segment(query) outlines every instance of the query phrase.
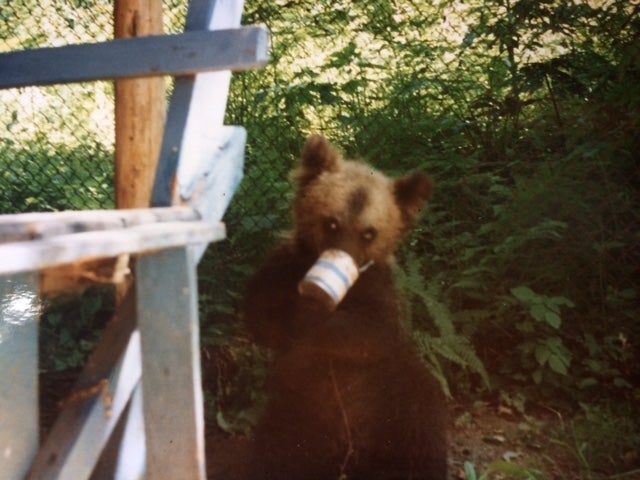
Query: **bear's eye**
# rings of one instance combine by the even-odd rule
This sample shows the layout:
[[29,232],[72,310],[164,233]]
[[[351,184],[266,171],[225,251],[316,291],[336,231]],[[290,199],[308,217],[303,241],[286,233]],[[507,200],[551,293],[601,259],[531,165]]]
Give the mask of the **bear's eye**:
[[370,243],[377,237],[378,232],[376,228],[372,227],[365,229],[362,233],[362,237],[365,242]]
[[337,232],[340,228],[340,226],[338,220],[334,217],[329,217],[325,219],[325,229],[329,232]]

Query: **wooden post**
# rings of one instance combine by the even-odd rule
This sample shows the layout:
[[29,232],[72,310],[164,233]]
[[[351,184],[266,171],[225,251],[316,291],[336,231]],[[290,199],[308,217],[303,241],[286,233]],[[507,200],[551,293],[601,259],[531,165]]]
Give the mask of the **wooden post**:
[[38,321],[39,311],[37,274],[30,272],[0,277],[0,447],[0,470],[3,478],[23,479],[38,449],[38,385],[37,381],[38,363]]
[[200,363],[196,267],[187,247],[165,250],[140,257],[138,261],[137,282],[137,309],[142,359],[142,381],[147,467],[145,476],[146,480],[171,479],[205,480],[206,476],[204,448],[204,419]]
[[[151,193],[162,141],[166,112],[165,81],[162,77],[153,78],[125,79],[115,81],[115,184],[117,208],[144,208],[150,205]],[[162,0],[114,0],[115,38],[129,38],[163,34],[162,8]]]

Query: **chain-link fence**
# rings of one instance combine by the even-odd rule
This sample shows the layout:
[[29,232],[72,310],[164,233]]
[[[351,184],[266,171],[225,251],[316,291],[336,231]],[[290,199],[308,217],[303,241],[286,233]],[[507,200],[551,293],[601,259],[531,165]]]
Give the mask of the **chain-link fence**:
[[[13,89],[1,91],[2,117],[0,124],[0,211],[7,213],[26,211],[95,208],[109,208],[113,206],[112,180],[113,124],[113,90],[110,83],[101,83]],[[39,2],[25,1],[14,1],[0,3],[0,52],[106,40],[112,36],[113,23],[109,2],[98,3],[91,8],[72,8],[71,3],[50,1]]]
[[[114,208],[113,175],[114,126],[114,91],[112,82],[93,82],[89,83],[22,88],[0,91],[2,118],[0,122],[0,212],[5,213],[74,209]],[[84,1],[47,0],[40,2],[17,0],[9,2],[0,2],[0,52],[64,45],[104,41],[114,37],[113,2],[108,0]],[[165,31],[174,33],[182,29],[187,4],[186,0],[166,1]]]
[[[640,30],[637,1],[613,0],[609,2],[397,1],[393,2],[246,0],[244,24],[267,24],[273,40],[270,64],[263,70],[233,75],[226,123],[243,125],[249,130],[245,177],[226,217],[230,239],[211,248],[215,260],[201,268],[202,294],[212,314],[231,313],[242,281],[275,234],[289,225],[289,203],[292,193],[288,177],[306,134],[320,131],[330,137],[347,155],[362,156],[391,175],[424,168],[436,178],[437,192],[426,218],[412,235],[399,259],[419,264],[420,277],[409,277],[447,304],[459,329],[479,343],[487,342],[482,359],[515,378],[517,369],[557,374],[562,366],[548,360],[571,361],[563,348],[583,350],[607,367],[597,371],[595,364],[578,364],[582,380],[639,374],[628,362],[632,344],[640,342],[637,325],[640,252],[640,181],[636,159],[640,146],[640,54],[637,41]],[[113,88],[108,82],[0,91],[0,212],[113,207]],[[103,40],[112,37],[112,2],[105,0],[0,1],[0,51]],[[181,31],[187,0],[165,1],[166,32]],[[532,309],[511,291],[526,285],[551,312]],[[558,312],[544,299],[560,297],[572,300]],[[588,323],[590,338],[607,338],[606,346],[591,345],[581,329]],[[510,363],[502,358],[514,343],[521,346]],[[566,319],[561,330],[554,314]]]

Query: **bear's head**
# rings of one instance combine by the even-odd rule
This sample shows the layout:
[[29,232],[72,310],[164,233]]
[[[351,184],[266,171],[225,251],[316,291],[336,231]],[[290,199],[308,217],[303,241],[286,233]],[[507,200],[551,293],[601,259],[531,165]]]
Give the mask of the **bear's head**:
[[325,137],[313,134],[307,140],[302,152],[301,165],[295,173],[297,189],[294,205],[294,236],[297,242],[317,255],[328,249],[337,249],[347,252],[354,260],[357,266],[361,267],[371,262],[389,262],[403,235],[415,224],[433,191],[433,181],[424,173],[416,173],[397,179],[391,179],[362,162],[344,159]]

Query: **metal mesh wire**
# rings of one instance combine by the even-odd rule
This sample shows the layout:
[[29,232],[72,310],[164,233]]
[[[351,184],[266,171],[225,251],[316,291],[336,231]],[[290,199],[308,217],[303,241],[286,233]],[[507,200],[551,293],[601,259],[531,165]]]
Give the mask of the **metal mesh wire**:
[[[5,213],[75,209],[106,209],[114,207],[113,174],[114,127],[114,94],[113,83],[104,81],[78,84],[20,88],[0,91],[2,114],[0,121],[0,212]],[[103,41],[113,38],[113,2],[108,0],[83,1],[79,0],[46,0],[38,3],[28,0],[0,2],[0,52]],[[165,32],[174,33],[183,30],[187,1],[167,0],[165,4]]]
[[[110,82],[23,88],[0,91],[2,114],[0,122],[0,212],[7,213],[30,211],[99,208],[113,208],[113,88]],[[112,36],[113,24],[111,2],[97,2],[89,8],[78,2],[16,0],[0,3],[0,52],[106,40]]]

